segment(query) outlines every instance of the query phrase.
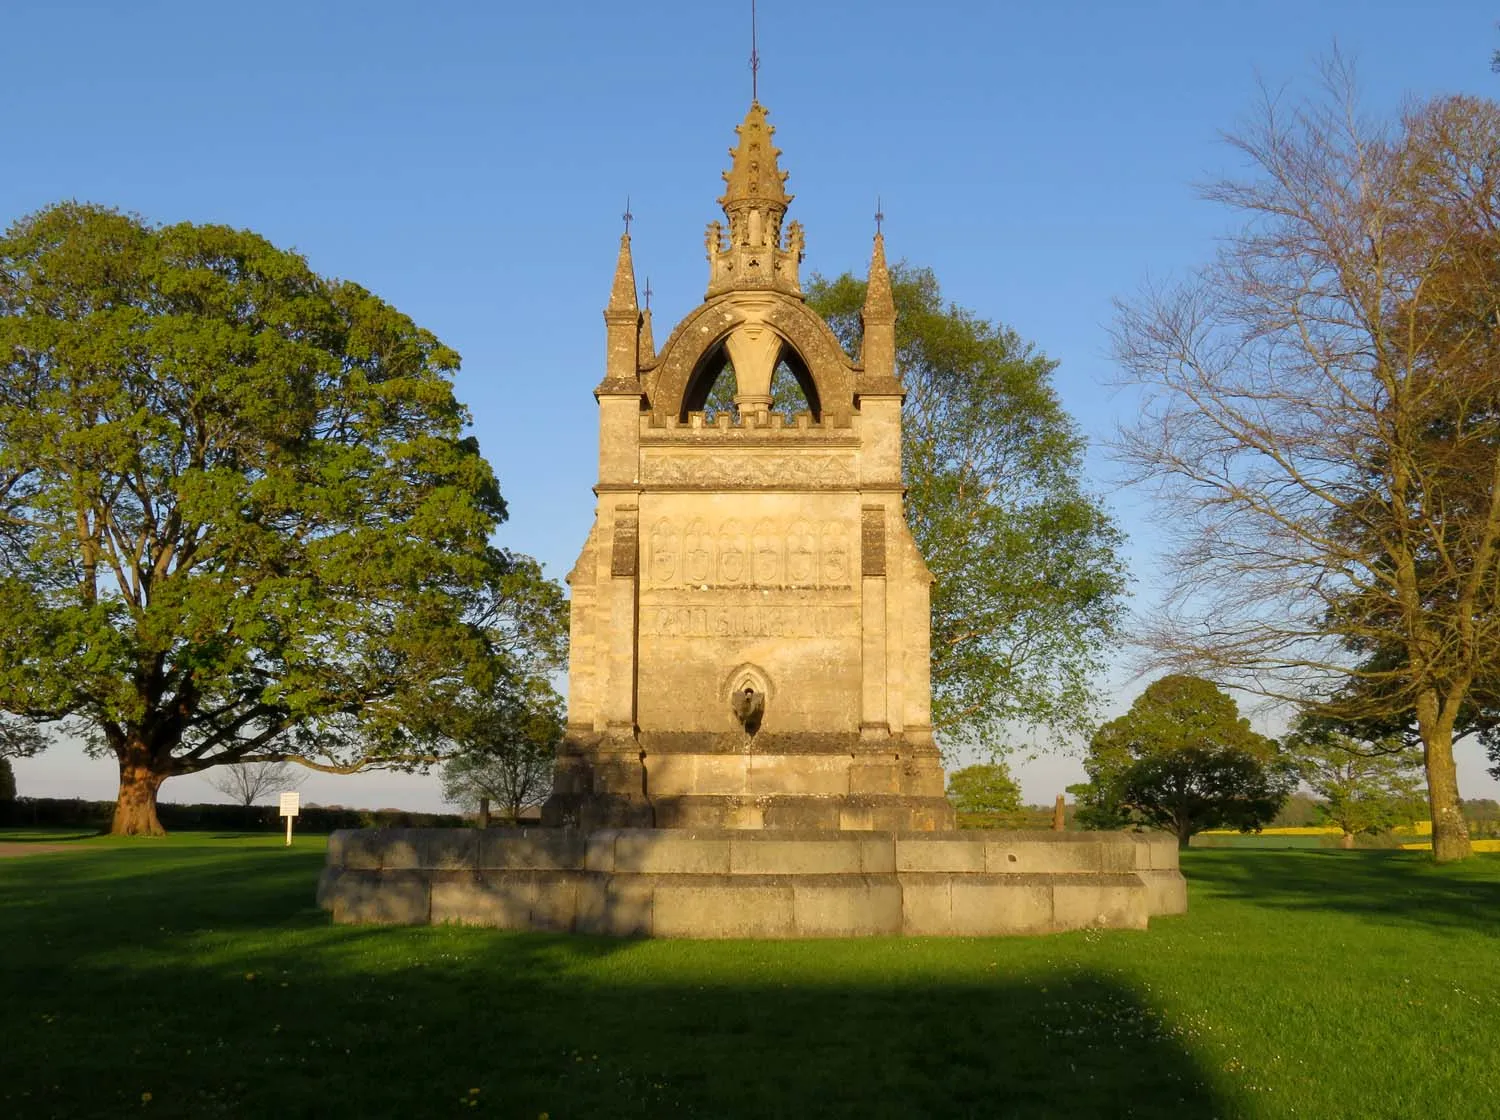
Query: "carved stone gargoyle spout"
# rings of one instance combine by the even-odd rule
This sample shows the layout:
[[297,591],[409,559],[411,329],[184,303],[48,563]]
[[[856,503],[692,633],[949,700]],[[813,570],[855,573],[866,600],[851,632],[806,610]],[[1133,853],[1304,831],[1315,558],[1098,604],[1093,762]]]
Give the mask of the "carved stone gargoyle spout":
[[742,724],[749,735],[754,736],[759,729],[765,708],[765,695],[753,687],[748,685],[741,690],[734,692],[731,697],[731,708],[737,720]]

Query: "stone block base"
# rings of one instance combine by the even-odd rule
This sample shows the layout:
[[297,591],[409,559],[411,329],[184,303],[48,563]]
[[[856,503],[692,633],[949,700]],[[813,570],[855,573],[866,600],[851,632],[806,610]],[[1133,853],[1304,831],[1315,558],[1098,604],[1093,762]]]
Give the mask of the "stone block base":
[[851,831],[855,830],[928,831],[953,829],[954,822],[952,804],[940,796],[857,794],[834,797],[815,795],[686,795],[655,798],[649,801],[640,795],[595,793],[584,795],[555,794],[543,808],[543,823],[548,827],[569,827],[586,831],[636,828],[682,830]]
[[671,830],[657,829],[389,830],[334,832],[318,890],[318,902],[339,923],[454,923],[609,935],[697,938],[798,938],[909,934],[923,936],[1033,934],[1092,927],[1145,929],[1150,916],[1186,912],[1186,896],[1174,838],[1127,833]]

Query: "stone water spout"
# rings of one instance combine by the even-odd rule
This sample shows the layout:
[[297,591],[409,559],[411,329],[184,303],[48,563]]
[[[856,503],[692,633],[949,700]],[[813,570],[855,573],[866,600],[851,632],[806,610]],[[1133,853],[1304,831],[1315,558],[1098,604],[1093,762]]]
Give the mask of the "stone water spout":
[[752,737],[758,732],[765,709],[765,695],[748,683],[744,688],[733,693],[731,699],[731,709],[736,718],[744,728],[747,734]]

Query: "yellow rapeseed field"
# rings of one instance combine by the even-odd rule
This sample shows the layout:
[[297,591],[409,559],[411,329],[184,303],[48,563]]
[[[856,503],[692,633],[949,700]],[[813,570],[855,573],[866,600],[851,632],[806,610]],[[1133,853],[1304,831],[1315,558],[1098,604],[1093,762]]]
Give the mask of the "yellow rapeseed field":
[[[1259,835],[1274,836],[1300,836],[1341,835],[1341,829],[1329,826],[1297,826],[1260,829]],[[1410,825],[1397,827],[1392,830],[1395,835],[1431,836],[1431,820],[1421,820]],[[1237,835],[1236,830],[1206,830],[1203,835]]]
[[[1265,828],[1258,835],[1273,836],[1337,836],[1342,833],[1338,828],[1325,826],[1300,826],[1296,827]],[[1431,820],[1424,820],[1393,829],[1392,833],[1399,836],[1431,837]],[[1471,841],[1473,852],[1500,852],[1500,839],[1477,839]],[[1431,840],[1417,840],[1400,845],[1404,850],[1431,850]],[[1234,830],[1207,830],[1203,835],[1238,835]]]
[[[1500,852],[1500,839],[1478,839],[1470,841],[1473,852]],[[1431,841],[1401,844],[1401,847],[1406,850],[1431,850]]]

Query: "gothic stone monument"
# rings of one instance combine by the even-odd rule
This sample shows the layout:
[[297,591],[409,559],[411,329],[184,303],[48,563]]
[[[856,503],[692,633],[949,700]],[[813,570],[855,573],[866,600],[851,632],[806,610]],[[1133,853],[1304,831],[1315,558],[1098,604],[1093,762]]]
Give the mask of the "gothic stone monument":
[[608,309],[606,374],[598,387],[600,445],[596,519],[573,572],[569,723],[541,830],[360,830],[333,835],[319,896],[336,921],[465,922],[506,927],[690,937],[1038,933],[1084,926],[1144,927],[1150,915],[1186,909],[1174,838],[1116,833],[956,832],[929,720],[929,574],[906,525],[901,478],[901,386],[895,363],[893,302],[881,235],[875,237],[860,359],[853,362],[800,294],[801,225],[784,223],[789,202],[764,107],[753,102],[741,126],[721,202],[729,226],[709,225],[707,298],[655,349],[649,310],[638,307],[628,231],[622,240]]
[[[851,362],[826,323],[804,304],[799,283],[803,230],[784,221],[789,202],[764,108],[756,103],[741,124],[721,200],[729,229],[716,222],[708,230],[709,283],[706,300],[677,326],[659,353],[652,346],[649,314],[638,309],[628,233],[623,237],[606,320],[608,349],[605,377],[595,392],[600,412],[599,506],[592,531],[573,572],[568,734],[543,822],[584,827],[883,829],[953,828],[929,716],[929,575],[905,522],[900,459],[901,385],[895,376],[894,307],[879,235],[870,274],[862,363]],[[734,410],[706,418],[704,404],[721,378],[734,386]]]

